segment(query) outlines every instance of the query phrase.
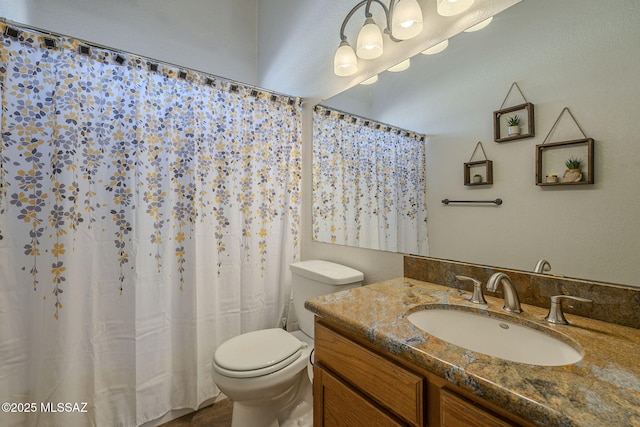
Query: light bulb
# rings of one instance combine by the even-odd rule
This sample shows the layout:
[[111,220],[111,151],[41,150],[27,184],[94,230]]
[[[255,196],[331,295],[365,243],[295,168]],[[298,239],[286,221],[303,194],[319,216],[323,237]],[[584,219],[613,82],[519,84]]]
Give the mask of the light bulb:
[[353,49],[345,39],[336,51],[334,58],[334,73],[339,76],[349,76],[355,74],[357,71],[357,60],[356,55]]
[[453,16],[461,13],[468,9],[474,2],[474,0],[437,0],[437,12],[442,16]]
[[374,76],[361,82],[360,84],[363,85],[370,85],[378,81],[378,75],[374,75]]
[[392,33],[395,38],[402,40],[410,39],[420,34],[423,28],[422,10],[416,0],[400,0],[393,10],[392,25]]
[[410,59],[407,59],[389,68],[388,71],[393,72],[398,72],[403,71],[409,68],[410,66]]
[[485,20],[463,31],[466,32],[473,32],[478,31],[486,27],[492,22],[493,18],[494,17],[490,17]]
[[375,23],[373,19],[369,17],[366,20],[357,37],[357,47],[356,52],[358,57],[365,59],[374,59],[380,57],[383,53],[383,39],[381,30]]
[[445,40],[421,52],[422,54],[429,55],[437,54],[437,53],[441,52],[447,48],[449,43],[448,39]]

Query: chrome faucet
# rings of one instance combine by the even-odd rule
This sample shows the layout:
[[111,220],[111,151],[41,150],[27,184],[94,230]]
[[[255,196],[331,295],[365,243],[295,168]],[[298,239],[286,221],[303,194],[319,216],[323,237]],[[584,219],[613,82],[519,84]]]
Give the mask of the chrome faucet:
[[488,304],[484,297],[482,290],[482,282],[474,278],[468,277],[469,276],[455,275],[456,279],[463,281],[468,281],[472,283],[474,288],[472,296],[469,301],[473,303],[480,304]]
[[537,263],[534,269],[534,272],[543,274],[544,273],[551,270],[551,266],[549,262],[545,259],[540,259]]
[[494,292],[496,291],[499,283],[502,283],[503,287],[505,304],[503,308],[506,311],[514,313],[521,313],[522,311],[516,289],[513,283],[505,273],[494,273],[489,279],[487,283],[487,290]]
[[550,297],[550,308],[549,312],[545,318],[546,321],[550,323],[568,325],[569,323],[564,316],[562,308],[561,299],[569,299],[578,301],[592,303],[590,302],[594,302],[590,299],[568,295],[555,295]]

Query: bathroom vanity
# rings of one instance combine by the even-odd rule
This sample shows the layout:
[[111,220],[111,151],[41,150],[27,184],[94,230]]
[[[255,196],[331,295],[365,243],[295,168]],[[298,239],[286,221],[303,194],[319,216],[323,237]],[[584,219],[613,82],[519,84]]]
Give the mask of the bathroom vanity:
[[352,426],[420,426],[427,425],[458,426],[462,425],[491,426],[533,425],[474,396],[419,367],[397,358],[380,349],[371,349],[365,343],[359,344],[357,338],[350,338],[348,333],[338,331],[323,321],[317,321],[315,334],[314,403],[314,425],[321,426],[347,425]]
[[[400,278],[308,300],[305,307],[316,314],[314,385],[314,425],[385,426],[456,426],[463,425],[486,426],[624,426],[640,425],[640,329],[567,314],[570,325],[552,325],[545,322],[546,308],[522,304],[523,314],[507,314],[514,323],[525,322],[564,337],[578,347],[584,356],[578,363],[560,366],[540,366],[514,362],[468,350],[423,332],[407,319],[408,314],[425,308],[455,306],[478,310],[479,305],[468,302],[471,292],[408,278]],[[488,315],[504,316],[502,299],[487,295],[487,304],[480,307]]]

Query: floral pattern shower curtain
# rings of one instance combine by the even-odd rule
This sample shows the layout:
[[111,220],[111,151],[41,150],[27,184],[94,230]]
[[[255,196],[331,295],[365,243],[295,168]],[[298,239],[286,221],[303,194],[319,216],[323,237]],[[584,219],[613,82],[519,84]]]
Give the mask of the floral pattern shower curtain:
[[321,106],[314,109],[313,120],[313,235],[315,240],[352,246],[415,254],[428,255],[425,167],[425,146],[423,136]]
[[[291,288],[288,265],[299,257],[298,240],[300,175],[300,102],[161,64],[153,72],[144,58],[91,47],[87,55],[79,53],[80,41],[58,36],[55,49],[46,46],[45,36],[21,29],[16,37],[2,36],[0,75],[2,97],[0,177],[0,399],[14,404],[16,411],[0,414],[2,426],[44,425],[49,426],[132,426],[152,420],[172,409],[193,408],[218,393],[211,379],[211,361],[215,348],[226,339],[243,332],[276,325]],[[78,411],[50,411],[60,403],[79,404]],[[34,404],[27,413],[19,404]]]

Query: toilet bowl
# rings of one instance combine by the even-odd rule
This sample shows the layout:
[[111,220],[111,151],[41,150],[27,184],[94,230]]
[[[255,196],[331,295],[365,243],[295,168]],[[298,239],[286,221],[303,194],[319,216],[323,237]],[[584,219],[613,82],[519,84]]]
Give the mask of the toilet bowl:
[[232,427],[280,427],[312,425],[312,389],[308,366],[313,347],[313,314],[304,309],[304,301],[309,298],[361,286],[363,276],[361,272],[342,265],[319,260],[297,262],[291,265],[293,304],[299,322],[300,330],[291,332],[278,328],[259,330],[239,335],[225,342],[216,350],[213,360],[213,380],[218,387],[233,403]]

